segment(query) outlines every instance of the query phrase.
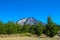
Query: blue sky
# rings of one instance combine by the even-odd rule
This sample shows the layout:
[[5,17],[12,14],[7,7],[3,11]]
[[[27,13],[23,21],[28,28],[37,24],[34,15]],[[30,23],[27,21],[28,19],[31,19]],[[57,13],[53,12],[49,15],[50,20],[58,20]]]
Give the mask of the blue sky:
[[0,0],[0,20],[2,20],[4,22],[12,21],[16,22],[18,20],[22,18],[29,17],[33,17],[40,21],[44,22],[45,24],[47,20],[48,15],[49,16],[50,15],[55,23],[60,24],[60,0]]

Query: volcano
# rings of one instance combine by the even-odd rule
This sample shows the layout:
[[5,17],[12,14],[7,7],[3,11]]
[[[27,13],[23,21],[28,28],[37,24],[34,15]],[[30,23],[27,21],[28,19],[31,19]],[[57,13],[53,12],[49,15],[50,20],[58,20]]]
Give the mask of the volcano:
[[41,23],[44,25],[45,24],[39,21],[34,18],[23,18],[21,19],[18,21],[17,20],[17,24],[25,25],[23,24],[25,23],[31,25],[35,25],[40,22]]

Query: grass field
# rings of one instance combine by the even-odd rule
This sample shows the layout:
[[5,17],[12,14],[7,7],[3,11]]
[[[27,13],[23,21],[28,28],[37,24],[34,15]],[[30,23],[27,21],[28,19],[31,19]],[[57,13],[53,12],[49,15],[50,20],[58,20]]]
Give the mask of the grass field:
[[52,38],[46,37],[38,37],[30,36],[32,37],[24,36],[18,36],[14,35],[10,36],[6,35],[7,36],[2,35],[1,37],[0,35],[0,40],[60,40],[60,37],[56,36]]
[[3,37],[1,38],[0,36],[0,40],[60,40],[60,38],[42,38],[30,37]]

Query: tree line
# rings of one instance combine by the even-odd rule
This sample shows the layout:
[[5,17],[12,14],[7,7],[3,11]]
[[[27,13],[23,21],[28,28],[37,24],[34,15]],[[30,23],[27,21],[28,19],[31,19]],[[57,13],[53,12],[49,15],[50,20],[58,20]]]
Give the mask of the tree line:
[[2,23],[4,22],[0,21],[0,34],[15,34],[28,33],[34,34],[38,36],[41,36],[39,35],[44,34],[50,37],[54,37],[57,33],[59,30],[60,32],[60,25],[54,23],[52,19],[50,18],[52,17],[48,17],[47,20],[47,24],[45,25],[41,25],[43,24],[39,23],[35,25],[30,26],[28,23],[28,25],[24,24],[23,26],[18,24],[11,21],[7,22],[9,23]]

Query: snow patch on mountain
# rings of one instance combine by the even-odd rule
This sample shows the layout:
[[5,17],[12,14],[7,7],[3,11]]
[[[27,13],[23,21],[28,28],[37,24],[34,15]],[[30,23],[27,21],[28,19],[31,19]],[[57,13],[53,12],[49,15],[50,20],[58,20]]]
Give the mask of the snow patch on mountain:
[[34,18],[24,18],[20,20],[16,23],[23,25],[24,25],[24,23],[31,25],[35,25],[38,21]]

